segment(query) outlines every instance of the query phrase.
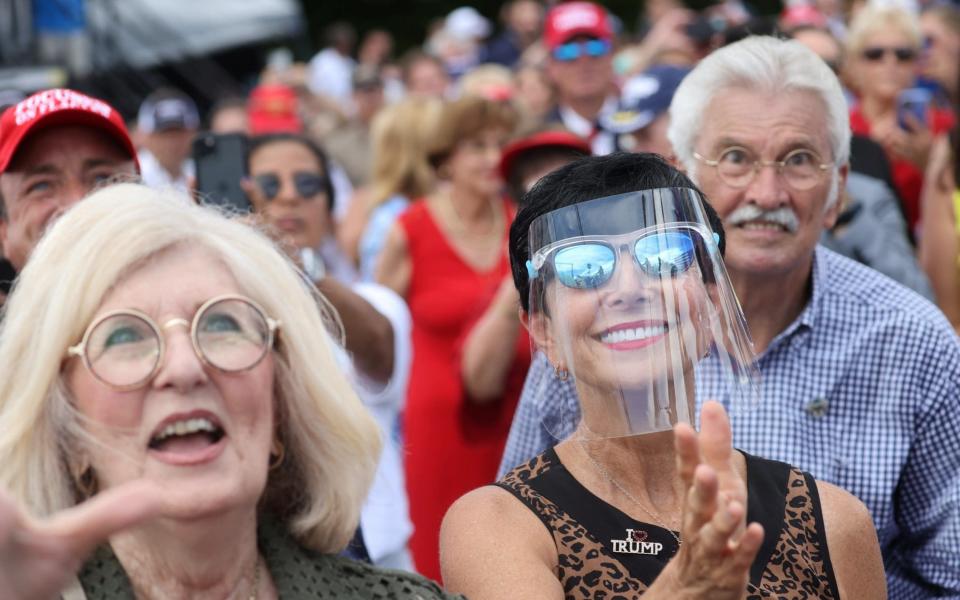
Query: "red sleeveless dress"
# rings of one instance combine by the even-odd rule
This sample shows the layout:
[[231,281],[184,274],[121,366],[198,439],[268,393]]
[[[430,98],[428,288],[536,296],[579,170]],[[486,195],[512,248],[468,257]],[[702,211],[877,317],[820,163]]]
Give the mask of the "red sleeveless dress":
[[[514,342],[516,359],[509,373],[503,397],[480,406],[471,403],[463,390],[460,374],[461,348],[472,327],[488,308],[503,280],[510,272],[505,234],[501,256],[490,270],[479,272],[463,260],[440,229],[423,200],[413,204],[399,219],[406,235],[412,271],[407,300],[411,312],[413,357],[403,424],[406,482],[414,530],[410,545],[418,572],[434,580],[440,581],[438,546],[440,525],[444,514],[454,501],[467,492],[494,481],[514,412],[530,362],[530,350],[526,331],[522,329]],[[515,209],[505,203],[507,231]]]

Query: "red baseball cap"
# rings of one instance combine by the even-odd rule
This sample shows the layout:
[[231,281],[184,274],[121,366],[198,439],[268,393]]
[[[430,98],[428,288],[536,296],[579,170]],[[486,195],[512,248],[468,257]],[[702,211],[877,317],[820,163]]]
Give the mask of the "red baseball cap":
[[298,111],[298,98],[295,90],[288,86],[280,84],[265,84],[257,87],[251,92],[248,103],[248,114],[251,135],[260,135],[274,133],[290,133],[299,134],[303,132],[303,124]]
[[37,93],[9,107],[0,117],[0,173],[5,172],[21,144],[30,134],[52,126],[79,125],[99,129],[108,135],[126,151],[139,172],[137,153],[121,115],[106,102],[69,89],[49,89]]
[[499,167],[500,176],[507,181],[515,162],[523,153],[536,148],[553,147],[568,148],[581,153],[585,156],[591,155],[591,148],[588,142],[582,138],[567,131],[561,130],[539,132],[516,140],[505,146],[502,152]]
[[560,45],[579,35],[584,35],[607,41],[612,41],[613,35],[608,15],[604,8],[592,2],[584,2],[575,1],[560,4],[550,9],[546,17],[543,36],[547,49],[551,51]]

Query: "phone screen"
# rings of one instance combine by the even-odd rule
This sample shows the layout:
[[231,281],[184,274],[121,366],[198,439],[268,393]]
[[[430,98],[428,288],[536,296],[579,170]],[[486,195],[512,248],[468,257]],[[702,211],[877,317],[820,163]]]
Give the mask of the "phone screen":
[[913,119],[926,127],[929,127],[928,118],[928,111],[932,99],[932,95],[928,90],[921,88],[910,88],[900,93],[897,102],[897,120],[900,128],[910,132],[913,129],[910,124],[906,115],[911,115]]
[[250,212],[251,204],[241,186],[241,180],[247,175],[247,138],[241,134],[224,134],[202,133],[195,138],[193,145],[193,157],[196,168],[196,187],[200,200],[204,203],[220,206],[241,212]]

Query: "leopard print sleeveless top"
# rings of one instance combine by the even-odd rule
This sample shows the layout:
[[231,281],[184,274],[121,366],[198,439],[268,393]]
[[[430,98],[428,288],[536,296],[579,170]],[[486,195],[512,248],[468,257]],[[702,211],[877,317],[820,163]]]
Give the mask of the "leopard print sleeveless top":
[[[563,586],[567,600],[600,598],[626,600],[640,597],[679,548],[671,532],[661,527],[636,520],[592,494],[571,475],[551,449],[512,471],[495,484],[511,493],[539,517],[553,537],[558,553],[557,575]],[[765,598],[796,600],[812,598],[837,600],[839,595],[827,547],[819,498],[813,477],[786,464],[744,454],[746,460],[748,487],[748,521],[762,523],[765,532],[764,541],[751,568],[747,596],[751,600]]]

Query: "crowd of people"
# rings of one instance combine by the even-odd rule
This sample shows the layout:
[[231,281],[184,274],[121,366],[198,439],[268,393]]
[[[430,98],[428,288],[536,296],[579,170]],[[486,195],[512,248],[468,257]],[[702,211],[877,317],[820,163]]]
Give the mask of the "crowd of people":
[[[204,115],[190,96],[174,88],[157,88],[128,120],[103,99],[69,89],[32,90],[0,114],[0,588],[9,599],[222,598],[960,598],[960,7],[922,2],[790,2],[776,18],[755,17],[740,0],[724,0],[697,14],[674,0],[647,1],[636,31],[593,1],[510,0],[502,6],[500,28],[469,6],[433,23],[423,46],[396,57],[390,32],[331,24],[310,63],[270,62],[246,97],[224,97]],[[241,143],[204,164],[197,141]],[[225,189],[211,185],[211,174],[228,175]]]

